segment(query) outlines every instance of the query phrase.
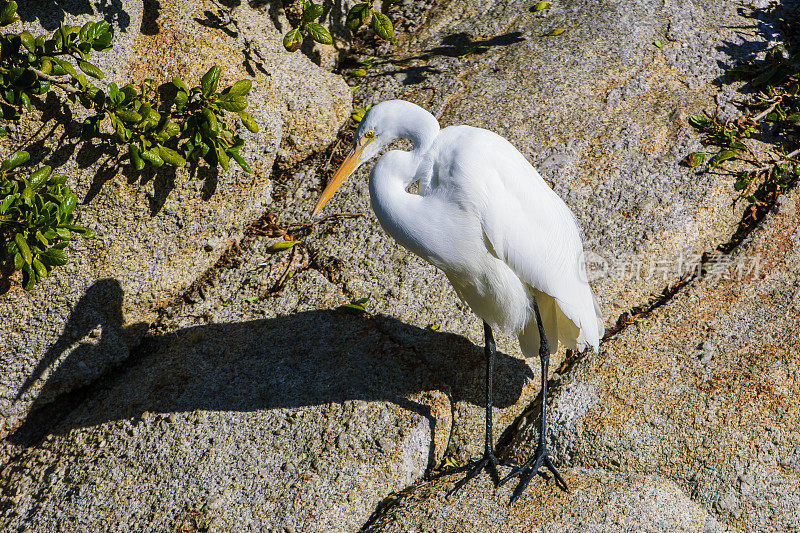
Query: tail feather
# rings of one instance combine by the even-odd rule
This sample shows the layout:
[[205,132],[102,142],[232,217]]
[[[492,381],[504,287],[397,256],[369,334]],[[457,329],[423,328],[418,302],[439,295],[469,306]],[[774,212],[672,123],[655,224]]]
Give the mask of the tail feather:
[[[578,316],[585,328],[579,328],[564,312],[556,299],[551,296],[536,289],[533,289],[542,320],[544,331],[548,338],[551,354],[557,352],[560,343],[567,349],[582,350],[588,346],[598,349],[600,339],[604,332],[602,313],[597,298],[590,288],[593,304],[591,311],[587,309]],[[540,340],[538,327],[533,316],[518,337],[523,354],[529,357],[538,355]]]

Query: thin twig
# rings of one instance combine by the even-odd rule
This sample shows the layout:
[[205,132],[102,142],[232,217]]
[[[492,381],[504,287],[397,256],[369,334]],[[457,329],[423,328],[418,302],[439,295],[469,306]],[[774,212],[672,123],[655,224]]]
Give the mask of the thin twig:
[[315,221],[303,223],[295,223],[288,226],[287,231],[292,229],[305,228],[309,227],[331,220],[338,219],[357,218],[366,216],[366,213],[362,212],[346,212],[344,213],[337,213],[325,216]]
[[782,97],[778,97],[767,109],[752,118],[753,121],[758,122],[763,119],[773,111],[782,100]]
[[338,148],[342,141],[342,137],[338,138],[336,143],[331,151],[329,156],[323,168],[327,170],[333,157],[336,153]]
[[82,92],[73,86],[65,83],[62,79],[51,76],[41,71],[34,68],[30,67],[33,72],[39,77],[54,84],[63,90],[70,93],[77,93]]
[[280,291],[283,287],[288,278],[290,270],[293,264],[296,253],[297,245],[292,247],[290,257],[287,265],[283,273],[269,291],[273,293]]
[[793,158],[799,154],[800,154],[800,148],[797,149],[791,152],[784,157],[784,160],[792,159]]

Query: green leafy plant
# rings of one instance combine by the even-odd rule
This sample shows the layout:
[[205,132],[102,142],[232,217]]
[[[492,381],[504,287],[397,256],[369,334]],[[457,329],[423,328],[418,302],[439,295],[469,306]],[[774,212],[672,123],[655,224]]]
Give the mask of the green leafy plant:
[[[351,31],[355,31],[366,23],[370,25],[373,30],[381,39],[388,40],[392,39],[394,31],[394,27],[389,17],[385,14],[376,10],[373,5],[373,0],[367,0],[367,1],[355,4],[349,11],[346,17],[346,25]],[[393,1],[383,0],[386,5],[393,3]]]
[[[723,120],[717,115],[697,115],[689,118],[689,124],[703,133],[706,150],[689,154],[683,162],[690,167],[698,167],[704,164],[709,168],[728,173],[733,176],[733,186],[740,199],[744,199],[762,210],[784,190],[796,181],[800,175],[800,145],[797,141],[800,124],[800,56],[797,45],[800,28],[796,14],[787,12],[785,17],[780,17],[784,42],[773,46],[761,58],[757,56],[734,67],[727,72],[732,79],[748,81],[750,88],[758,89],[742,105],[744,113],[735,119]],[[747,139],[757,134],[765,138],[772,138],[773,147],[766,161],[747,146]],[[777,5],[771,9],[780,9]]]
[[[83,122],[83,138],[89,140],[101,136],[103,123],[107,122],[115,133],[118,142],[127,146],[132,166],[141,171],[146,164],[157,167],[167,164],[179,167],[185,165],[187,160],[199,161],[202,157],[210,165],[228,170],[230,158],[235,160],[243,170],[250,172],[250,167],[238,153],[245,141],[225,125],[225,112],[237,112],[245,127],[252,132],[258,132],[258,125],[245,110],[248,104],[246,97],[253,83],[245,78],[218,92],[221,69],[215,65],[201,78],[200,85],[190,89],[181,78],[173,78],[174,98],[162,100],[152,79],[146,79],[136,86],[128,84],[121,88],[112,82],[105,90],[94,85],[86,78],[103,79],[104,73],[89,61],[92,51],[105,51],[111,48],[113,36],[108,22],[100,21],[77,26],[61,25],[50,38],[34,37],[25,31],[0,36],[0,94],[5,102],[0,102],[4,119],[18,119],[23,109],[30,110],[31,99],[47,93],[55,86],[63,90],[72,104],[78,103],[95,113]],[[16,2],[10,1],[0,7],[0,27],[16,21]]]
[[96,234],[93,229],[76,224],[74,209],[78,200],[66,185],[66,175],[52,172],[52,167],[46,165],[29,174],[18,169],[31,158],[28,152],[19,150],[0,163],[0,236],[4,240],[0,251],[4,268],[22,271],[24,289],[30,290],[36,283],[49,274],[54,267],[66,264],[68,257],[65,249],[73,238],[73,234],[79,234],[86,238],[92,238]]
[[533,6],[532,10],[533,12],[537,12],[542,11],[548,8],[552,3],[551,1],[539,1]]
[[[239,153],[245,141],[228,126],[227,112],[235,113],[250,132],[258,132],[258,125],[246,111],[252,81],[243,78],[224,90],[219,90],[220,68],[216,65],[203,75],[198,86],[190,88],[179,78],[160,88],[150,79],[120,87],[113,83],[104,88],[95,86],[90,80],[101,80],[105,77],[101,69],[89,61],[93,52],[104,52],[112,47],[113,33],[108,22],[98,21],[76,26],[62,24],[49,36],[34,36],[28,31],[0,34],[0,112],[6,121],[18,121],[24,112],[30,111],[32,101],[58,89],[64,93],[68,102],[94,112],[83,122],[82,137],[86,140],[98,138],[105,142],[104,126],[113,131],[111,138],[127,147],[131,164],[136,170],[167,165],[178,167],[202,160],[227,170],[231,158],[246,172],[252,171]],[[24,289],[29,290],[55,267],[67,262],[66,249],[75,232],[89,239],[95,230],[75,224],[77,199],[66,184],[66,176],[46,165],[28,175],[17,169],[29,160],[28,152],[19,150],[3,161],[0,170],[0,258],[4,271],[22,270]],[[0,0],[0,28],[19,21],[16,1]],[[0,136],[7,134],[6,128],[0,125]]]
[[[89,62],[92,51],[105,51],[111,48],[112,33],[108,22],[88,22],[81,27],[60,25],[50,38],[32,35],[27,31],[3,34],[0,38],[0,95],[4,101],[0,103],[4,119],[11,120],[19,118],[21,109],[30,111],[31,99],[49,93],[53,84],[67,91],[72,102],[79,99],[87,105],[96,90],[89,82],[87,76],[101,80],[104,76],[97,66]],[[16,13],[17,5],[14,1],[2,2],[0,9],[0,27],[4,27],[18,20]],[[77,68],[67,59],[73,59]]]
[[245,171],[252,172],[248,163],[238,153],[245,141],[225,124],[224,112],[236,112],[247,130],[254,133],[258,131],[257,123],[245,110],[248,104],[246,97],[253,83],[247,78],[240,81],[218,93],[218,85],[221,68],[215,65],[200,79],[200,85],[190,89],[182,79],[176,77],[170,82],[176,95],[171,99],[161,100],[152,79],[146,79],[136,88],[131,83],[119,89],[114,83],[109,84],[107,92],[98,89],[93,99],[93,108],[97,113],[84,121],[83,137],[89,139],[99,136],[101,123],[107,118],[119,143],[127,144],[131,163],[138,171],[149,165],[158,168],[165,164],[181,167],[189,160],[197,162],[202,158],[212,167],[220,166],[227,171],[231,158]]
[[351,112],[351,118],[355,126],[359,124],[365,115],[367,111],[368,111],[374,106],[371,104],[366,105],[368,106],[354,108]]
[[328,30],[318,22],[317,22],[323,14],[323,6],[307,0],[303,2],[301,18],[298,25],[289,30],[284,37],[283,44],[288,51],[293,52],[297,50],[302,46],[305,36],[307,36],[319,43],[329,45],[333,42],[332,37]]
[[[287,8],[287,14],[293,27],[284,35],[283,44],[287,51],[293,52],[300,49],[305,39],[309,38],[319,43],[329,45],[333,42],[331,34],[319,21],[324,12],[323,6],[308,0],[303,0],[299,16],[292,16],[292,10]],[[388,16],[374,7],[373,0],[368,0],[355,4],[348,12],[345,19],[345,24],[351,31],[355,32],[367,23],[379,38],[386,40],[392,40],[394,33],[394,25]],[[383,0],[384,7],[400,0]]]
[[366,313],[366,304],[369,300],[369,297],[364,297],[356,300],[351,303],[342,305],[337,308],[351,314],[361,315]]

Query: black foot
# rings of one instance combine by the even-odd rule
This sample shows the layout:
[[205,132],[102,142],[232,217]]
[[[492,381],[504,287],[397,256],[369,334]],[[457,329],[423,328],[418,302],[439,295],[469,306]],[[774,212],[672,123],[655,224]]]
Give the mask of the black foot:
[[483,458],[471,462],[455,470],[456,471],[468,471],[465,477],[456,483],[454,487],[448,492],[447,496],[453,495],[466,485],[470,480],[474,478],[485,469],[488,470],[496,486],[498,485],[500,479],[497,468],[500,463],[491,450],[485,450]]
[[549,458],[546,446],[540,444],[537,448],[536,453],[521,466],[515,468],[507,476],[500,480],[499,485],[503,485],[513,477],[519,477],[520,481],[511,498],[511,504],[519,498],[535,475],[539,474],[546,479],[550,478],[544,473],[539,471],[540,466],[545,466],[553,475],[557,485],[566,492],[569,492],[567,485]]

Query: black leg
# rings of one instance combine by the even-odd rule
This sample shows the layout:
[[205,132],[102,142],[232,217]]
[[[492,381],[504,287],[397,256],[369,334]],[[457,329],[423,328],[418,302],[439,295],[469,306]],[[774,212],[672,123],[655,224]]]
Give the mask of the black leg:
[[567,485],[549,458],[546,442],[546,417],[547,395],[547,381],[550,347],[544,331],[540,314],[535,298],[533,306],[540,336],[540,344],[539,353],[541,364],[541,389],[542,393],[541,414],[541,424],[539,440],[535,454],[522,465],[514,470],[500,481],[500,486],[513,477],[520,476],[520,481],[511,498],[512,503],[518,499],[536,474],[546,475],[538,471],[541,466],[545,466],[554,476],[557,485],[567,492],[569,492]]
[[469,470],[466,476],[458,482],[448,494],[454,494],[480,473],[484,469],[488,469],[496,485],[499,483],[499,476],[497,472],[498,461],[494,455],[493,446],[493,429],[492,418],[493,394],[492,390],[493,384],[493,373],[496,350],[491,327],[484,322],[486,369],[486,385],[485,443],[483,456],[480,460],[474,461],[462,468],[462,470]]

